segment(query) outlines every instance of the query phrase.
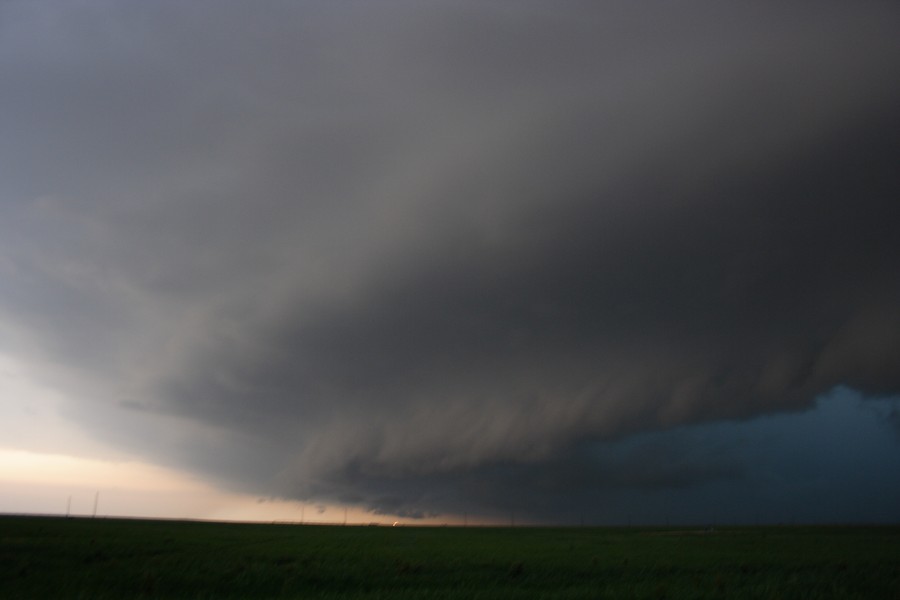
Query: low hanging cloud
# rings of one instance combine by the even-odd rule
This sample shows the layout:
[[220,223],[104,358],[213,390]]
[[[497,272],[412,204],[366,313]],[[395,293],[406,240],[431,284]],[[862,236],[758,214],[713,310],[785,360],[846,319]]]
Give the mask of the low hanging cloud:
[[416,515],[459,509],[463,492],[494,509],[525,482],[552,502],[595,480],[599,487],[675,487],[741,476],[741,465],[667,451],[607,460],[584,450],[588,443],[684,425],[802,409],[839,384],[876,396],[900,392],[900,176],[900,11],[886,3],[830,3],[810,15],[789,7],[740,7],[703,3],[574,3],[550,10],[546,3],[269,3],[251,8],[231,2],[155,2],[5,3],[0,9],[0,182],[0,349],[26,359],[36,376],[70,392],[69,415],[97,435],[163,462],[191,468],[228,485],[291,498],[362,503],[381,513]]

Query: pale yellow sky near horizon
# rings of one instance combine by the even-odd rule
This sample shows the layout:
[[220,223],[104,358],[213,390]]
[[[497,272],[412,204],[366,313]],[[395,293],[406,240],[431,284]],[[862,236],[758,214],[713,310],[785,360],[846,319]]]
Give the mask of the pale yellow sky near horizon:
[[72,515],[93,515],[95,497],[99,498],[97,515],[111,516],[243,520],[278,520],[299,521],[302,513],[304,520],[319,520],[324,516],[311,507],[308,511],[295,502],[276,500],[262,502],[257,497],[221,491],[197,478],[173,470],[135,461],[108,461],[55,454],[45,454],[19,450],[0,449],[0,482],[5,492],[0,496],[0,513],[66,514],[67,508]]
[[309,523],[370,523],[437,524],[454,523],[455,519],[449,516],[426,519],[409,519],[388,515],[377,515],[357,506],[330,505],[260,497],[221,490],[198,478],[178,471],[136,461],[110,461],[0,448],[0,514],[31,514],[93,516],[96,497],[98,517],[143,517],[150,518]]
[[390,515],[376,515],[361,507],[275,499],[223,490],[195,475],[142,461],[92,438],[61,415],[59,408],[64,399],[61,393],[35,381],[21,361],[0,353],[0,514],[34,514],[88,516],[93,514],[96,496],[98,516],[225,520],[270,522],[275,521],[318,523],[379,523],[441,524],[455,521],[450,515],[429,519],[406,519]]

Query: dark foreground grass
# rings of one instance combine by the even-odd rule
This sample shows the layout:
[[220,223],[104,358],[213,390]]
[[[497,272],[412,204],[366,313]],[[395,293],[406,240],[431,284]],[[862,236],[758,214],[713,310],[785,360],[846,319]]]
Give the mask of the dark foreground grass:
[[624,598],[833,598],[900,599],[900,527],[758,528],[719,529],[714,531],[662,529],[338,527],[92,519],[0,517],[0,599],[76,598],[93,599],[124,598]]

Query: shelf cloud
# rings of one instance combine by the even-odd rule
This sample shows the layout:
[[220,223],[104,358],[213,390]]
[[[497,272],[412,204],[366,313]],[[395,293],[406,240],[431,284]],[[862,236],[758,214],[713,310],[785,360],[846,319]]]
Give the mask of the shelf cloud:
[[672,489],[742,478],[745,466],[727,452],[713,455],[671,440],[604,454],[609,444],[651,432],[804,410],[839,385],[873,398],[900,394],[900,37],[900,10],[889,2],[825,3],[808,12],[796,7],[680,3],[406,2],[365,3],[111,2],[3,3],[0,16],[0,349],[26,359],[35,376],[68,393],[65,413],[95,436],[164,464],[182,466],[236,489],[300,500],[353,502],[387,514],[418,516],[460,509],[467,502],[500,511],[522,489],[538,490],[527,510],[544,515],[542,504],[608,489]]

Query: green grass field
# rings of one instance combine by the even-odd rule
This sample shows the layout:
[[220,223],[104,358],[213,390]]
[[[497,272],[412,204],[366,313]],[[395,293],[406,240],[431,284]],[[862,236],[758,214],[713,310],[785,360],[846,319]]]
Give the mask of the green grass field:
[[725,528],[710,532],[683,529],[339,527],[92,519],[0,517],[0,599],[72,598],[624,598],[839,598],[900,599],[900,527]]

